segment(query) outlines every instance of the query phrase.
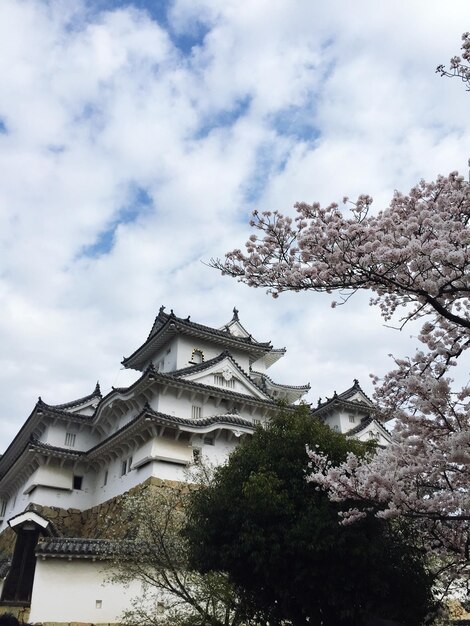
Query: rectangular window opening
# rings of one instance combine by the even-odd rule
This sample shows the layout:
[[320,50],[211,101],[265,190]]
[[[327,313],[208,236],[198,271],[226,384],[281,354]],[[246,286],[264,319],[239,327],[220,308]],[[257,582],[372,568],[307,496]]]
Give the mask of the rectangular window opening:
[[75,446],[76,438],[76,434],[74,433],[66,432],[65,439],[65,445],[68,446],[73,447]]
[[132,464],[133,460],[133,456],[126,457],[128,458],[122,460],[121,465],[121,476],[123,476],[131,471]]
[[197,406],[193,405],[191,409],[191,418],[193,419],[197,419],[201,418],[202,413],[202,409],[201,406]]
[[83,477],[84,476],[74,475],[73,478],[73,489],[77,490],[81,490],[82,489]]

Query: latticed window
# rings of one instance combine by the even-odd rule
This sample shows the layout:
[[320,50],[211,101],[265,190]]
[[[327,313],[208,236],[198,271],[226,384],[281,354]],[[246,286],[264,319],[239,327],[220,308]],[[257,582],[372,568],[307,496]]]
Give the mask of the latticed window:
[[76,438],[76,434],[68,432],[67,432],[65,436],[65,445],[70,447],[74,447],[75,446]]
[[199,419],[201,416],[202,415],[202,411],[201,406],[199,406],[193,405],[191,409],[191,418],[194,419]]
[[234,388],[235,386],[235,379],[232,378],[228,380],[222,375],[220,374],[215,374],[214,377],[214,381],[215,385],[220,386],[222,386],[228,388]]

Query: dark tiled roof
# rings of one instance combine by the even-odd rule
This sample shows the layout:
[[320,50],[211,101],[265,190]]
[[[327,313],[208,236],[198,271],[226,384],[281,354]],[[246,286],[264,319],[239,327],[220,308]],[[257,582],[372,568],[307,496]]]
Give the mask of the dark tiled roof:
[[342,399],[347,400],[351,398],[357,391],[361,392],[368,401],[372,404],[373,404],[372,400],[365,393],[360,385],[358,380],[354,378],[353,384],[350,388],[338,395],[339,398]]
[[42,557],[64,557],[87,558],[99,558],[103,559],[110,558],[112,551],[113,542],[108,540],[100,539],[72,538],[60,537],[47,537],[39,540],[35,551],[37,556]]
[[360,423],[353,428],[349,430],[344,434],[347,436],[351,436],[359,433],[366,428],[370,424],[375,421],[379,428],[379,429],[383,430],[386,434],[390,436],[390,432],[386,428],[372,416],[368,416],[363,418]]
[[270,378],[267,374],[259,372],[253,370],[252,373],[258,376],[263,380],[263,385],[267,380],[273,386],[287,389],[298,390],[303,390],[308,391],[310,388],[310,384],[303,385],[297,386],[277,383]]
[[128,357],[123,357],[122,364],[127,367],[131,362],[138,362],[138,355],[145,352],[145,350],[160,333],[164,333],[166,328],[170,327],[171,324],[177,324],[180,330],[185,330],[191,334],[199,334],[220,339],[223,342],[229,342],[230,345],[238,346],[256,352],[268,352],[272,349],[271,342],[259,342],[253,339],[251,335],[247,337],[240,337],[233,335],[228,330],[221,330],[193,322],[191,322],[189,317],[185,319],[177,317],[172,310],[169,315],[163,311],[163,307],[161,307],[146,341],[140,346]]
[[[372,400],[364,393],[357,380],[355,378],[353,386],[340,394],[335,393],[332,397],[327,399],[322,403],[319,399],[318,405],[313,412],[315,413],[320,411],[330,405],[339,403],[348,407],[359,407],[366,408],[370,411],[373,404]],[[360,400],[350,400],[358,391],[362,393],[368,402]]]
[[227,349],[219,355],[208,361],[168,373],[169,374],[177,378],[190,374],[205,370],[222,361],[227,357],[242,374],[253,386],[266,395],[265,391],[239,364],[233,357]]
[[[183,384],[196,390],[205,391],[216,392],[228,398],[237,399],[245,402],[249,401],[257,403],[276,405],[277,403],[269,398],[258,398],[213,385],[209,385],[185,379],[183,375],[203,370],[217,362],[221,361],[225,356],[225,352],[220,355],[204,363],[171,372],[161,372],[152,366],[147,367],[143,374],[131,387],[115,388],[106,398],[114,392],[121,393],[126,393],[133,387],[144,380],[146,377],[163,382],[175,383],[177,386]],[[249,379],[250,383],[266,396],[266,392],[254,381],[248,375],[229,354],[231,360],[242,373]]]
[[240,426],[254,429],[254,424],[242,418],[232,414],[217,415],[199,419],[189,419],[166,414],[153,410],[147,403],[142,410],[130,421],[118,430],[102,441],[91,448],[85,453],[85,457],[99,451],[103,447],[112,442],[125,432],[149,419],[156,422],[184,430],[184,426],[191,428],[204,428],[213,424],[233,426]]
[[180,318],[175,315],[172,310],[170,314],[165,313],[161,308],[160,311],[155,321],[159,320],[160,323],[156,326],[155,322],[149,337],[149,338],[155,334],[168,320],[173,320],[178,322],[189,328],[212,334],[220,337],[233,339],[242,343],[249,344],[253,344],[264,347],[271,348],[271,342],[259,342],[253,339],[251,335],[247,337],[239,337],[231,334],[229,331],[216,329],[208,326],[190,321],[190,318]]
[[148,405],[147,405],[144,410],[146,416],[151,416],[158,420],[168,421],[176,425],[185,425],[198,428],[199,427],[203,428],[213,424],[218,424],[237,425],[250,428],[254,428],[253,423],[249,421],[230,413],[226,414],[211,416],[205,418],[195,419],[188,419],[172,416],[155,411]]
[[[168,373],[176,377],[184,376],[186,375],[203,371],[218,363],[222,361],[228,356],[235,364],[234,358],[230,355],[229,351],[225,350],[222,353],[215,357],[206,361],[173,371]],[[241,369],[239,365],[239,369]]]
[[370,416],[366,416],[368,417],[363,418],[360,423],[345,433],[348,436],[357,434],[360,432],[367,426],[373,422],[373,418]]
[[[214,385],[209,385],[184,379],[173,375],[170,373],[155,372],[155,377],[163,380],[176,382],[191,386],[195,389],[211,391],[212,392],[217,392],[225,397],[236,399],[243,401],[249,401],[259,403],[275,405],[277,403],[269,398],[258,398],[224,388],[218,387]],[[267,395],[255,382],[250,380],[250,382],[259,389],[262,394]]]
[[54,415],[59,417],[63,417],[71,420],[80,421],[86,421],[91,422],[94,416],[90,415],[86,415],[66,410],[57,406],[49,405],[44,402],[39,398],[36,406],[38,415],[42,412],[46,412]]
[[64,409],[76,407],[86,403],[87,402],[94,399],[102,399],[102,394],[100,388],[99,382],[97,382],[94,391],[90,394],[78,399],[65,403],[53,405],[49,405],[56,409]]
[[40,441],[34,438],[30,438],[29,449],[38,450],[36,451],[55,453],[61,456],[66,456],[72,458],[78,458],[84,455],[85,452],[51,445]]

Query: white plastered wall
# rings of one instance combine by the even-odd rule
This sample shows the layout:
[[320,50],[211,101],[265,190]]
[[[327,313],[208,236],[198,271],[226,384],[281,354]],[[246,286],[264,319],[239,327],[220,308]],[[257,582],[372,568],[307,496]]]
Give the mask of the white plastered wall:
[[37,561],[32,594],[30,619],[32,623],[45,622],[116,623],[121,621],[121,613],[130,607],[131,598],[140,594],[140,583],[134,582],[128,587],[114,583],[106,583],[106,565],[103,561],[81,560],[75,559],[71,561],[59,558],[51,558]]
[[[60,421],[55,424],[50,426],[45,434],[40,440],[50,445],[66,448],[73,450],[86,450],[96,445],[99,441],[97,434],[92,432],[90,426],[85,426],[81,428],[78,424],[72,422],[68,423],[63,421]],[[66,445],[66,434],[68,433],[75,434],[74,446]]]
[[[179,336],[177,339],[177,356],[176,363],[177,369],[181,369],[191,365],[191,358],[193,350],[202,350],[204,357],[204,362],[216,357],[224,350],[224,345],[213,343],[193,337]],[[230,348],[230,353],[240,366],[247,372],[249,368],[249,358],[247,354],[240,350]]]

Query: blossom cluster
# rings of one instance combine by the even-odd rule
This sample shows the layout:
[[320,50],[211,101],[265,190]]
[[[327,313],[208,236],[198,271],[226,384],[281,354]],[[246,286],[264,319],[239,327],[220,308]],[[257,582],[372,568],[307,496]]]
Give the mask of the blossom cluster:
[[[253,287],[267,287],[274,297],[285,291],[309,290],[340,294],[340,302],[344,302],[359,289],[372,291],[371,305],[378,306],[387,323],[399,313],[401,327],[411,320],[422,323],[419,338],[422,347],[410,358],[395,359],[395,368],[381,380],[374,379],[379,417],[384,420],[396,418],[393,444],[363,463],[352,454],[341,467],[334,467],[317,451],[309,450],[311,469],[309,480],[326,489],[334,500],[354,500],[356,504],[344,517],[343,523],[351,522],[371,511],[383,518],[406,516],[418,524],[425,547],[438,555],[446,576],[468,576],[470,565],[470,418],[469,407],[470,385],[457,390],[449,374],[470,345],[469,275],[470,271],[470,185],[455,172],[431,182],[422,181],[406,195],[396,192],[389,206],[376,214],[371,214],[371,197],[362,194],[353,205],[351,216],[345,216],[336,203],[326,207],[298,203],[296,219],[277,212],[254,213],[251,224],[255,231],[246,244],[246,252],[235,250],[213,265]],[[470,55],[470,39],[468,35],[466,55]]]
[[[452,57],[450,61],[450,71],[446,69],[444,65],[440,65],[436,68],[436,72],[442,76],[451,77],[458,77],[466,84],[470,83],[470,32],[465,32],[462,36],[462,40],[463,42],[461,47],[462,51],[461,57],[457,56]],[[470,86],[466,88],[470,91]]]

